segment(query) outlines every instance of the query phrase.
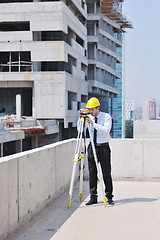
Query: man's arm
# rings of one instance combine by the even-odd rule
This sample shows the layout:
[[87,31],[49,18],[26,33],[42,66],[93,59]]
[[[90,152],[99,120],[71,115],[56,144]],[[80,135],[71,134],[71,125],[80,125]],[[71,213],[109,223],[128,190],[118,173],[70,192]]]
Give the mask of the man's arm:
[[98,132],[105,133],[107,132],[108,133],[110,132],[112,124],[111,116],[108,114],[107,115],[106,113],[105,118],[104,126],[100,125],[96,123],[90,118],[89,119],[89,123],[92,124],[92,125]]

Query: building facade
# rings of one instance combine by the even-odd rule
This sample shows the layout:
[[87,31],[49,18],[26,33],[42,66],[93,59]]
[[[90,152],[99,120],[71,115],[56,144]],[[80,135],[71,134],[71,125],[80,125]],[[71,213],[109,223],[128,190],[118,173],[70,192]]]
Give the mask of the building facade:
[[66,0],[54,1],[48,0],[11,1],[0,1],[0,109],[5,109],[5,117],[1,116],[0,136],[1,148],[1,156],[6,155],[9,150],[13,148],[13,152],[21,151],[40,146],[60,140],[75,136],[76,132],[76,124],[78,116],[78,110],[84,106],[88,98],[94,96],[98,97],[101,103],[101,110],[105,111],[109,111],[109,102],[111,102],[110,109],[113,114],[113,99],[120,93],[115,84],[116,79],[120,79],[121,75],[116,69],[116,64],[122,62],[121,58],[117,52],[117,47],[122,47],[122,41],[114,36],[115,34],[122,33],[126,27],[131,27],[128,22],[119,11],[119,7],[122,1],[118,0],[114,1],[108,0]]
[[98,97],[101,103],[101,110],[108,112],[109,110],[109,98],[112,102],[119,92],[115,87],[115,78],[120,78],[120,74],[116,70],[116,62],[121,61],[116,51],[116,45],[121,46],[121,42],[114,37],[114,33],[115,29],[119,29],[120,28],[118,24],[112,21],[104,14],[102,14],[103,5],[100,1],[96,1],[86,0],[87,5],[88,17],[87,16],[88,44],[88,93],[89,97],[95,96]]

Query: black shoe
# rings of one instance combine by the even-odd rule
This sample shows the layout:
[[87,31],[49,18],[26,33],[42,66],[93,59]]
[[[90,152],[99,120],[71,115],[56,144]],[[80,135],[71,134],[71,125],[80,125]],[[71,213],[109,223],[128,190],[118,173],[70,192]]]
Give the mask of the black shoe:
[[84,205],[87,205],[97,204],[97,196],[91,196],[90,200]]
[[111,199],[113,198],[108,198],[108,204],[110,205],[114,205],[116,203]]

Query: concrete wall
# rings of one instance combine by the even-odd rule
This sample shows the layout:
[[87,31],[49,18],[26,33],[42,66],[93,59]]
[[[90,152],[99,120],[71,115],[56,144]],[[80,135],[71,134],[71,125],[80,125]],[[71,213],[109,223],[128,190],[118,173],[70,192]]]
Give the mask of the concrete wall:
[[[11,232],[25,223],[34,215],[60,194],[60,193],[69,188],[72,171],[76,140],[72,139],[65,141],[56,143],[32,150],[6,157],[0,159],[0,229],[0,239],[2,240],[5,235],[9,232]],[[120,179],[147,180],[160,180],[159,155],[160,157],[160,140],[112,139],[110,144],[112,157],[112,175],[114,180]],[[88,173],[86,163],[85,176]],[[66,200],[66,206],[67,208],[67,198]]]
[[[0,227],[0,239],[2,240],[6,233],[10,232],[23,224],[28,220],[50,201],[57,196],[67,188],[69,189],[70,180],[73,163],[74,156],[75,142],[71,140],[67,141],[60,142],[36,149],[13,155],[8,157],[0,158]],[[66,200],[66,207],[67,205],[67,198]]]
[[160,139],[160,120],[150,120],[146,121],[138,120],[134,122],[134,138],[151,139]]
[[110,144],[111,148],[112,156],[112,173],[113,179],[123,179],[146,180],[160,180],[160,167],[159,169],[160,161],[160,147],[159,149],[160,144],[160,140],[156,139],[149,140],[145,139],[135,139],[137,140],[131,139],[112,139]]

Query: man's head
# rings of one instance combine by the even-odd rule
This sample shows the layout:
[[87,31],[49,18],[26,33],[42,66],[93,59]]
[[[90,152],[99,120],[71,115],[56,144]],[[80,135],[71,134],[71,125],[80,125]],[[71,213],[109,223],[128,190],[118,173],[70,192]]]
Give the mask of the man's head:
[[89,99],[87,103],[86,108],[88,108],[90,112],[91,115],[94,116],[98,116],[99,112],[99,109],[100,103],[98,99],[94,97],[93,97]]

